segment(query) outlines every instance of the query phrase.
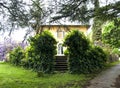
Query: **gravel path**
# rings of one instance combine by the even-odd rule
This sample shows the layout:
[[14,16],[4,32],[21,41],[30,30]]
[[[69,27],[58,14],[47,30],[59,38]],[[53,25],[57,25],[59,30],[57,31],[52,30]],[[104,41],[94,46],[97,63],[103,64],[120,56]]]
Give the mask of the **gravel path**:
[[[101,73],[96,77],[92,80],[90,81],[90,85],[84,88],[120,88],[120,87],[115,87],[116,85],[115,86],[116,81],[116,77],[117,79],[120,75],[120,64],[117,65],[111,68],[106,70],[107,71],[104,71]],[[119,80],[120,80],[120,79],[119,78]]]

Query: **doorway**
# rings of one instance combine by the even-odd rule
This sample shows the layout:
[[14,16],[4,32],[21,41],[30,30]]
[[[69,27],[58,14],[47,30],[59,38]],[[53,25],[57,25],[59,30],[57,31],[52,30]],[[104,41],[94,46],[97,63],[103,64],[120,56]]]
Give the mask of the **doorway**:
[[58,55],[63,55],[63,47],[61,43],[59,44],[58,45]]

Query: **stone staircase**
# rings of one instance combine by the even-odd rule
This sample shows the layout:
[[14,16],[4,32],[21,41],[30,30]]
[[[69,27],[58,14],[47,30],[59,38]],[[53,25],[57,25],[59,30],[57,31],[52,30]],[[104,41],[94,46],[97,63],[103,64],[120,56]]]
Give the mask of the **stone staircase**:
[[55,71],[67,71],[68,69],[67,61],[67,57],[65,56],[56,56],[54,68],[55,68]]

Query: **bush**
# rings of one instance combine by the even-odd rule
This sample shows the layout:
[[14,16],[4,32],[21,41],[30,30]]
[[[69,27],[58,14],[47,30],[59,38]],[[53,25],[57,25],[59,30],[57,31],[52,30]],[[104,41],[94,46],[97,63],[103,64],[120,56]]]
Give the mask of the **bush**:
[[89,40],[85,37],[86,36],[77,30],[73,30],[75,31],[71,31],[66,37],[64,42],[64,46],[66,46],[68,50],[69,54],[68,52],[69,56],[68,54],[69,58],[68,61],[69,69],[70,73],[91,73],[97,71],[101,69],[105,66],[106,60],[106,55],[102,49],[98,47],[94,47],[90,46],[90,44]]
[[80,54],[84,53],[88,48],[89,50],[89,41],[86,39],[85,35],[77,30],[73,30],[75,31],[71,31],[70,33],[67,33],[69,34],[65,37],[64,44],[62,45],[67,46],[69,53],[71,53],[71,52],[75,54],[80,53]]
[[49,31],[44,31],[40,34],[38,34],[33,37],[32,36],[29,40],[30,44],[30,51],[29,49],[26,53],[26,57],[28,62],[25,64],[23,64],[29,67],[28,64],[29,61],[32,68],[39,72],[47,73],[51,73],[53,70],[54,61],[54,57],[56,53],[56,46],[57,42],[56,41],[53,37]]
[[95,46],[96,47],[91,47],[86,53],[86,61],[84,61],[85,65],[84,63],[84,69],[86,69],[86,70],[82,72],[86,73],[93,73],[98,71],[104,68],[107,61],[107,54],[103,51],[104,50],[99,47]]
[[83,68],[81,66],[82,60],[84,56],[83,56],[87,49],[88,51],[89,47],[89,42],[86,38],[83,33],[81,33],[77,30],[73,30],[75,31],[72,31],[69,33],[68,34],[65,38],[64,42],[64,46],[66,46],[69,53],[68,57],[69,56],[68,62],[70,63],[68,63],[69,69],[70,72],[73,73],[80,73],[80,69]]
[[105,52],[106,52],[108,59],[107,58],[107,63],[109,63],[114,62],[119,60],[119,58],[120,52],[118,48],[114,48],[107,46],[108,47],[105,46],[103,47]]
[[24,57],[25,56],[24,53],[23,49],[20,47],[18,47],[14,49],[10,52],[9,59],[10,57],[10,63],[14,64],[15,65],[21,65],[21,61]]
[[23,59],[22,59],[21,63],[23,67],[30,69],[34,69],[34,66],[35,62],[34,64],[35,59],[35,55],[33,47],[29,46],[26,48],[25,54],[25,58]]
[[113,55],[114,54],[120,55],[120,53],[119,48],[114,48],[112,51]]
[[67,56],[69,55],[69,51],[67,49],[64,51],[64,55]]

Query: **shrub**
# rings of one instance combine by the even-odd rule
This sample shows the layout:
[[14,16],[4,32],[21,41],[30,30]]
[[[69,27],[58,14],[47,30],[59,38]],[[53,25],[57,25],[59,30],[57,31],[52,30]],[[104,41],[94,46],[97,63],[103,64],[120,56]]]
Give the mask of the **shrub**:
[[117,54],[120,55],[120,52],[118,48],[114,48],[112,51],[113,54]]
[[34,64],[35,59],[35,55],[33,47],[29,46],[26,48],[25,54],[25,58],[23,60],[22,58],[21,65],[24,67],[30,69],[34,69],[34,66],[35,62]]
[[68,50],[69,54],[69,61],[68,59],[69,64],[68,62],[69,67],[69,71],[72,73],[79,73],[81,68],[83,67],[80,67],[82,62],[81,60],[85,58],[82,58],[85,56],[83,56],[87,49],[89,49],[89,42],[86,38],[83,33],[81,33],[77,30],[73,30],[75,31],[72,31],[69,33],[68,34],[65,38],[64,42],[64,46],[66,46]]
[[24,57],[24,52],[22,48],[21,47],[17,47],[11,51],[9,56],[10,60],[10,64],[11,63],[15,65],[21,65],[21,61]]
[[56,43],[57,43],[56,41],[49,31],[44,31],[40,34],[38,34],[33,37],[32,37],[29,39],[31,50],[28,50],[26,57],[27,57],[28,61],[30,61],[33,66],[31,67],[34,69],[39,72],[43,71],[41,72],[46,73],[51,73],[53,70],[54,61],[54,57],[56,53]]
[[87,73],[92,73],[96,72],[105,67],[105,65],[107,61],[107,54],[104,52],[102,48],[95,46],[96,47],[91,47],[86,53],[86,61],[84,61],[85,65],[84,63],[84,69],[86,69],[86,70],[82,72]]
[[69,55],[69,51],[67,49],[64,51],[64,55],[67,56]]
[[98,47],[94,47],[90,46],[90,44],[89,40],[85,37],[86,36],[77,30],[73,30],[75,31],[71,31],[66,37],[64,42],[64,46],[66,46],[68,50],[69,54],[68,52],[69,56],[68,54],[69,58],[68,61],[69,69],[70,73],[91,73],[97,71],[101,69],[105,66],[106,60],[106,55],[102,49]]
[[73,30],[75,31],[72,31],[69,33],[68,34],[65,38],[64,42],[64,46],[68,46],[67,47],[70,54],[71,52],[75,54],[80,53],[82,54],[83,53],[89,48],[89,42],[86,38],[85,35],[77,30]]

